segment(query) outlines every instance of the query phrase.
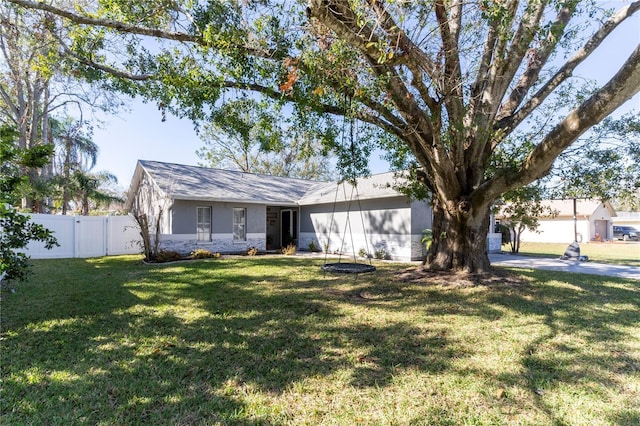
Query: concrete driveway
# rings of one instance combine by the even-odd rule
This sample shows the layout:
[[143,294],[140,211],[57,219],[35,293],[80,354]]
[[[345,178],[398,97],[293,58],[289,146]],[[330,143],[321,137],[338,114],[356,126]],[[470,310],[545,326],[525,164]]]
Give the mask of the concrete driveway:
[[640,280],[640,267],[636,267],[620,265],[596,263],[588,261],[567,260],[563,260],[559,258],[549,258],[531,257],[499,253],[491,253],[489,257],[492,265],[519,268],[534,269],[538,269],[576,273],[602,275],[631,279]]

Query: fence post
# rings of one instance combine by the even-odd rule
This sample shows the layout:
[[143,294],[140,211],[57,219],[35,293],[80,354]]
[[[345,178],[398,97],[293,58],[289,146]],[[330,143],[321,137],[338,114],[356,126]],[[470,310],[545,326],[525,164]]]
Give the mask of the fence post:
[[105,246],[105,256],[108,256],[110,251],[110,242],[111,244],[110,237],[111,230],[110,221],[111,223],[109,214],[104,217],[104,223],[103,227]]
[[75,258],[79,257],[80,251],[80,220],[78,216],[74,214],[73,219],[74,224],[73,229],[73,234],[74,232],[73,239],[73,257]]

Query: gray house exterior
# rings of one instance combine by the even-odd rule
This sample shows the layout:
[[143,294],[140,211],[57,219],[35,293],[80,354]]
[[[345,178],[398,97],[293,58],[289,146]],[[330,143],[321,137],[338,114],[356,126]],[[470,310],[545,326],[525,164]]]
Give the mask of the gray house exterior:
[[393,173],[380,174],[358,180],[355,188],[347,183],[321,182],[151,161],[138,161],[125,207],[133,214],[146,214],[150,224],[159,223],[161,248],[187,252],[200,248],[224,253],[243,252],[252,247],[262,250],[277,249],[292,242],[304,251],[312,241],[320,249],[347,254],[357,253],[362,249],[372,254],[377,250],[384,250],[389,258],[400,260],[418,260],[422,258],[421,234],[423,229],[431,228],[432,212],[428,202],[412,200],[390,187],[395,180]]
[[406,260],[419,260],[423,256],[421,243],[422,231],[427,228],[432,228],[432,209],[426,201],[413,201],[390,186],[395,180],[394,173],[385,173],[359,179],[355,187],[348,183],[330,182],[312,187],[299,201],[301,216],[299,240],[301,247],[307,247],[311,241],[315,241],[324,251],[345,253],[358,253],[362,248],[370,255],[382,249],[391,259]]

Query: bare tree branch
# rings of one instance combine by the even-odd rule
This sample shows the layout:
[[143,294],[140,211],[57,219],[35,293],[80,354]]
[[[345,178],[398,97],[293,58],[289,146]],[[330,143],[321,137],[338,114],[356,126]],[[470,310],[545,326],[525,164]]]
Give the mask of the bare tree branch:
[[546,40],[542,48],[535,51],[526,70],[512,91],[508,99],[502,106],[499,111],[497,118],[499,120],[504,117],[512,114],[520,104],[532,86],[537,81],[540,71],[547,62],[561,38],[565,28],[577,7],[577,3],[570,3],[571,7],[563,7],[560,11],[555,21],[551,26],[547,35]]
[[613,78],[580,106],[568,114],[566,118],[547,134],[539,145],[531,151],[517,173],[503,173],[490,180],[483,185],[483,189],[487,191],[487,196],[492,199],[510,189],[525,185],[546,175],[549,171],[554,161],[560,153],[591,127],[601,121],[619,106],[640,92],[640,46],[639,44],[629,58]]
[[634,13],[640,9],[640,1],[635,1],[616,12],[591,38],[582,49],[581,49],[565,63],[547,83],[537,91],[529,101],[512,116],[505,117],[500,121],[496,127],[509,132],[516,127],[538,107],[559,85],[570,77],[577,66],[590,56],[608,35],[627,18],[631,17]]

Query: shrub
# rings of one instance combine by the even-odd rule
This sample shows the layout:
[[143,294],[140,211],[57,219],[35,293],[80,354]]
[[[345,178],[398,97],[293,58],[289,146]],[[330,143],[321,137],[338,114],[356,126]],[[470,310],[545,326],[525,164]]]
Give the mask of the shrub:
[[424,229],[422,232],[421,244],[422,243],[426,251],[428,251],[433,241],[433,231],[430,229]]
[[258,248],[254,247],[248,248],[247,255],[252,256],[253,256],[257,255],[259,251]]
[[316,240],[312,240],[308,245],[308,250],[311,252],[315,252],[319,251],[319,248],[315,241]]
[[365,258],[369,258],[371,257],[369,253],[363,248],[361,248],[358,253],[359,256]]
[[374,253],[374,257],[377,259],[388,259],[388,255],[385,249],[383,248],[378,248],[380,249],[376,249]]
[[296,254],[297,250],[297,247],[292,243],[291,243],[286,246],[287,247],[282,248],[282,253],[286,255],[292,255]]
[[184,256],[179,252],[172,250],[159,250],[157,254],[153,260],[154,262],[161,263],[175,261],[184,259]]
[[215,252],[215,253],[205,249],[196,249],[190,253],[190,256],[194,259],[220,258],[220,253]]

